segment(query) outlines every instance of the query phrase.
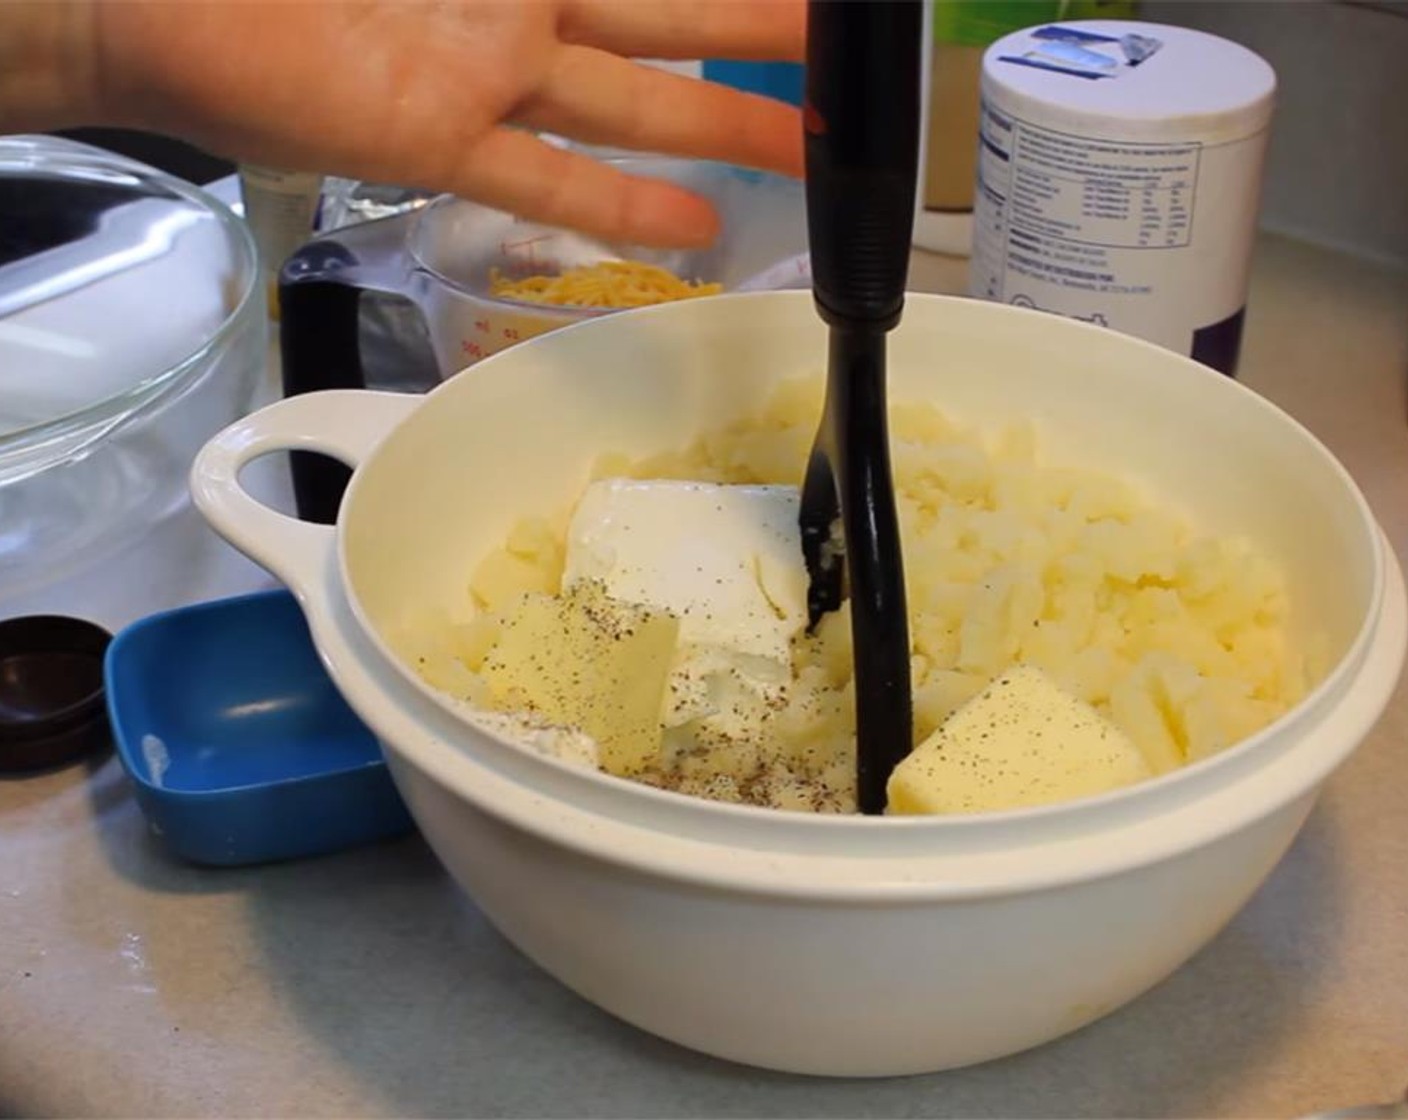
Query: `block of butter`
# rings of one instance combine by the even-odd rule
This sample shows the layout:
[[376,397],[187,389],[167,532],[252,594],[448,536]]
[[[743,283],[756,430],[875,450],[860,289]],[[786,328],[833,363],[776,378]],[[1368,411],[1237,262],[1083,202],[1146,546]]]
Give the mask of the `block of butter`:
[[1030,807],[1095,795],[1153,777],[1153,770],[1132,741],[1088,704],[1064,691],[1046,674],[1035,667],[1019,666],[998,677],[982,692],[960,708],[895,768],[888,784],[888,812],[895,814],[956,814]]
[[584,582],[558,597],[528,592],[503,616],[497,640],[485,656],[481,672],[490,692],[489,705],[499,712],[526,713],[546,725],[579,730],[596,745],[603,768],[622,777],[639,772],[655,760],[661,739],[659,717],[680,626],[672,614],[611,600],[598,583]]

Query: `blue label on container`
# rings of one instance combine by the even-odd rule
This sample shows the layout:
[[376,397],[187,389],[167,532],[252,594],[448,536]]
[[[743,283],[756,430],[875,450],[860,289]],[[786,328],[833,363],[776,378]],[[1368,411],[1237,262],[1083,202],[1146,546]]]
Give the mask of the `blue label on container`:
[[999,61],[1064,74],[1089,80],[1118,77],[1124,69],[1136,67],[1154,55],[1163,46],[1160,40],[1145,35],[1127,34],[1116,36],[1102,35],[1068,27],[1054,25],[1037,29],[1030,34],[1031,47],[1018,53],[999,56]]

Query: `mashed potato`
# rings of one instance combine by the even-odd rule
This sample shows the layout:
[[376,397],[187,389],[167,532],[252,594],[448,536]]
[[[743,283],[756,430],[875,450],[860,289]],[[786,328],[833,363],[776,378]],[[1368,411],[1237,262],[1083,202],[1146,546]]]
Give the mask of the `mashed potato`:
[[[1000,674],[1018,664],[1034,665],[1121,728],[1159,774],[1219,751],[1263,727],[1299,700],[1318,671],[1291,640],[1286,588],[1280,572],[1244,540],[1206,538],[1122,479],[1043,464],[1029,424],[982,432],[961,426],[928,405],[903,405],[892,408],[892,455],[905,558],[911,636],[916,744]],[[714,799],[814,811],[853,811],[854,719],[849,616],[845,607],[793,644],[793,677],[785,706],[767,713],[748,740],[665,742],[657,760],[628,775],[644,782]],[[820,409],[820,383],[809,381],[783,385],[760,416],[704,436],[688,448],[639,461],[608,455],[596,465],[595,476],[798,485]],[[445,655],[421,665],[429,682],[480,705],[495,705],[481,672],[494,647],[496,620],[509,616],[526,591],[557,595],[562,575],[564,526],[540,519],[519,524],[502,549],[480,561],[469,581],[481,617],[441,639]]]

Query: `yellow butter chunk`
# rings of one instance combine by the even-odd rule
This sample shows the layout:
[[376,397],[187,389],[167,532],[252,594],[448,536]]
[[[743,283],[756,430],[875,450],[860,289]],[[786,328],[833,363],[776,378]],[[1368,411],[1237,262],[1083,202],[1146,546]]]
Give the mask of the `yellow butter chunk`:
[[678,620],[670,613],[608,599],[599,584],[586,581],[557,596],[528,593],[500,614],[497,640],[485,655],[480,673],[489,686],[491,706],[499,711],[532,713],[554,724],[576,728],[591,737],[599,746],[603,768],[622,777],[636,774],[656,759],[661,743],[660,712],[678,636]]
[[1040,669],[1020,665],[1002,675],[956,711],[895,769],[888,784],[889,812],[900,814],[964,813],[1030,807],[1102,793],[1152,777],[1152,769],[1131,740],[1091,706],[1064,691]]

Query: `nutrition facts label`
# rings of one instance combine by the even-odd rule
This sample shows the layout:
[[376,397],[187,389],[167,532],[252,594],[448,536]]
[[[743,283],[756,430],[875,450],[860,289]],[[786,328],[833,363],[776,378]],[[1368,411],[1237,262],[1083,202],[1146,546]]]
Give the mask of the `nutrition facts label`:
[[1191,203],[1196,180],[1199,149],[1193,145],[1151,147],[1094,143],[1019,124],[1015,130],[1015,142],[1020,148],[1020,169],[1012,181],[1012,227],[1030,226],[1083,242],[1121,247],[1173,247],[1187,244],[1191,225]]
[[1190,244],[1201,153],[1200,144],[1140,144],[1092,140],[1037,127],[984,106],[978,181],[980,199],[975,258],[982,280],[980,295],[1005,300],[1004,272],[1091,292],[1129,296],[1148,289],[1137,274],[1145,270],[1122,267],[1127,251],[1179,250]]

